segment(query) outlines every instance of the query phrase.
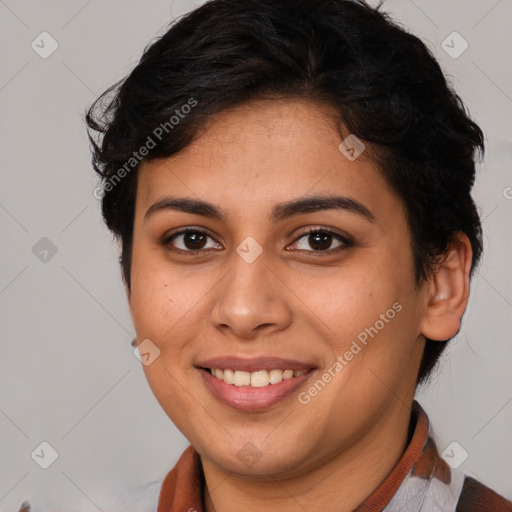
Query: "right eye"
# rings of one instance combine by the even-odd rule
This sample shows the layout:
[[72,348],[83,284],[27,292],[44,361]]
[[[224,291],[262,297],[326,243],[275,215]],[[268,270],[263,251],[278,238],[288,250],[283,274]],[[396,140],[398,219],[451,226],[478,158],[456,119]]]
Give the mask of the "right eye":
[[179,252],[191,254],[197,254],[200,252],[204,252],[205,249],[217,249],[222,248],[218,243],[214,242],[213,246],[208,247],[208,239],[214,241],[212,237],[203,231],[188,228],[172,234],[173,235],[167,236],[162,242],[161,244],[173,252]]

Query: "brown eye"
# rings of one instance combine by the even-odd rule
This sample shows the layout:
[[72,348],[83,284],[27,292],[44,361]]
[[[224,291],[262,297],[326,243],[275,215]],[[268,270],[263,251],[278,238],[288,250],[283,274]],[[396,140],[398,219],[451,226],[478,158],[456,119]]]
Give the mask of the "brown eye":
[[188,229],[176,233],[165,239],[162,244],[177,252],[181,251],[184,252],[198,252],[204,249],[218,248],[221,246],[215,242],[208,247],[208,239],[213,240],[208,234],[202,231]]
[[332,243],[333,239],[333,235],[323,232],[316,232],[318,233],[308,234],[308,242],[311,247],[315,250],[328,250]]
[[[297,245],[298,250],[309,252],[327,252],[332,253],[352,246],[353,242],[347,238],[339,234],[329,230],[315,228],[317,229],[312,229],[298,237],[293,245]],[[338,244],[332,247],[333,243]]]
[[201,233],[197,232],[188,232],[183,235],[183,243],[187,249],[193,250],[200,249],[204,248],[205,244],[206,244],[207,236]]

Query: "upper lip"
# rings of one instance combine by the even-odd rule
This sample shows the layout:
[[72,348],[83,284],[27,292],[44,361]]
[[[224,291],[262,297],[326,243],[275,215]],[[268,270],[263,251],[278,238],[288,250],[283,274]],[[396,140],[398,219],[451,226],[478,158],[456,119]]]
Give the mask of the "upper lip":
[[307,370],[315,368],[315,364],[306,363],[291,359],[286,359],[268,356],[263,356],[255,358],[244,358],[224,356],[220,356],[202,360],[196,363],[196,367],[214,369],[227,369],[250,372],[253,372],[265,369],[269,370],[273,369]]

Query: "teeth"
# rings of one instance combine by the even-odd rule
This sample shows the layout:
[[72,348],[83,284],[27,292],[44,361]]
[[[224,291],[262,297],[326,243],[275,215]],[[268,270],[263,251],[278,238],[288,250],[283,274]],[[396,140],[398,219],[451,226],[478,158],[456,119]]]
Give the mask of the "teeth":
[[227,369],[225,371],[224,369],[223,379],[226,383],[231,384],[235,383],[234,382],[234,371]]
[[235,371],[234,374],[234,380],[233,384],[236,386],[246,386],[250,385],[251,379],[251,375],[249,372],[239,371]]
[[278,369],[274,369],[269,372],[269,380],[270,384],[276,384],[282,381],[283,379],[283,373],[282,371]]
[[264,387],[268,385],[269,385],[269,375],[267,371],[265,370],[260,370],[262,371],[252,372],[250,375],[250,385],[253,387]]
[[273,369],[269,371],[265,370],[250,372],[226,369],[211,369],[210,371],[213,376],[229,384],[237,386],[265,387],[271,384],[277,384],[284,380],[288,380],[294,377],[298,377],[305,374],[308,370],[289,370]]

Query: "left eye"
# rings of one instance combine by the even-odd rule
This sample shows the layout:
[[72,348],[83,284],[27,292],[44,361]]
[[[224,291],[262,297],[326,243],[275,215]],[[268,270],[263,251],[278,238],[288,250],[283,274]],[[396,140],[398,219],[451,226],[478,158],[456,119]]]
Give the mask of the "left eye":
[[[350,240],[343,236],[328,230],[322,229],[313,229],[297,238],[294,244],[302,245],[298,250],[305,250],[309,252],[324,252],[329,250],[333,252],[337,250],[343,249],[352,245]],[[338,246],[331,248],[332,243],[338,241]],[[307,246],[311,247],[314,251],[310,251]]]

